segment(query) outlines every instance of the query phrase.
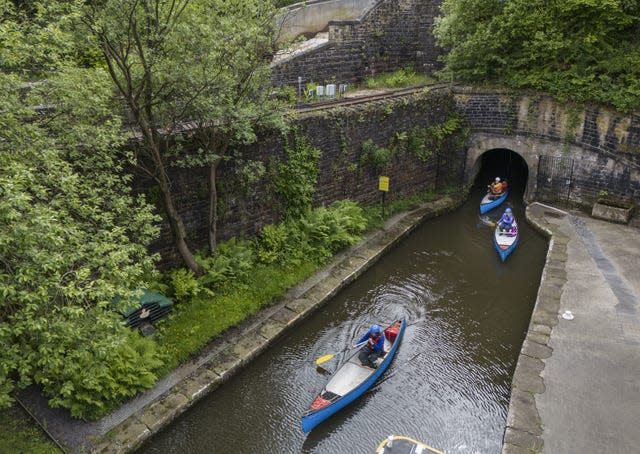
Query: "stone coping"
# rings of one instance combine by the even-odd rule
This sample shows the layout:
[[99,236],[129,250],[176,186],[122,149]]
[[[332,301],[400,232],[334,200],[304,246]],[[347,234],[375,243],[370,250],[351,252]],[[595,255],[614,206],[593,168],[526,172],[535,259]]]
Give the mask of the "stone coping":
[[541,451],[543,447],[542,430],[542,423],[536,404],[535,395],[544,393],[545,389],[543,374],[545,365],[543,360],[549,358],[553,352],[549,342],[553,328],[557,325],[562,292],[567,279],[566,263],[568,258],[567,247],[570,238],[559,231],[556,226],[548,221],[547,217],[566,217],[568,213],[553,207],[538,203],[534,203],[526,207],[525,214],[528,223],[549,239],[548,252],[528,330],[519,355],[512,380],[510,400],[503,442],[502,454],[521,454]]
[[285,331],[296,326],[327,302],[341,289],[352,282],[377,261],[398,242],[408,235],[424,221],[449,212],[459,207],[466,198],[466,193],[459,196],[445,196],[439,200],[423,204],[420,208],[393,217],[379,230],[366,235],[361,242],[338,255],[330,265],[288,293],[283,300],[231,330],[224,347],[213,354],[207,351],[203,354],[208,360],[157,398],[145,405],[132,411],[130,415],[104,433],[89,440],[89,448],[70,452],[89,452],[97,454],[122,454],[131,452],[140,447],[142,443],[160,431],[200,399],[217,388],[268,347]]

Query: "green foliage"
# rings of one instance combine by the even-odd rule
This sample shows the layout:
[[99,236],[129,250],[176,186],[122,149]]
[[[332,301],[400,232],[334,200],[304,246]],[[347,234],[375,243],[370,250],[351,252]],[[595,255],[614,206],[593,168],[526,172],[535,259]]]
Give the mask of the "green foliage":
[[640,25],[640,3],[615,0],[598,1],[568,0],[560,2],[549,2],[545,0],[513,0],[506,2],[498,0],[445,0],[442,5],[444,15],[436,20],[434,32],[438,43],[447,50],[444,60],[446,64],[445,72],[454,74],[458,79],[474,83],[502,84],[514,88],[530,88],[548,92],[562,101],[584,102],[591,101],[612,105],[622,111],[629,111],[640,108],[640,49],[637,38]]
[[392,88],[400,88],[409,86],[426,84],[434,82],[434,78],[430,76],[422,74],[418,74],[412,67],[407,67],[405,68],[401,68],[391,73],[382,74],[374,77],[369,77],[364,81],[364,86],[369,89]]
[[158,332],[158,340],[160,351],[168,358],[162,372],[166,373],[178,365],[186,361],[217,336],[273,302],[276,298],[281,296],[285,291],[301,281],[317,269],[318,265],[309,261],[303,261],[294,266],[275,263],[268,265],[257,264],[251,271],[251,286],[233,286],[223,293],[212,295],[203,293],[186,304],[177,305],[171,317],[160,324]]
[[20,407],[15,405],[7,409],[0,411],[0,442],[3,452],[10,453],[51,454],[60,454],[60,450],[48,437],[40,428],[33,424],[33,419]]
[[339,249],[359,240],[359,235],[367,228],[367,221],[363,214],[362,209],[354,202],[345,200],[335,202],[327,208],[321,207],[298,219],[292,219],[275,226],[266,226],[262,231],[257,240],[257,255],[262,264],[281,263],[295,264],[310,260],[321,263]]
[[267,264],[271,264],[277,262],[282,262],[288,254],[289,238],[288,226],[284,223],[276,225],[267,225],[261,231],[257,241],[257,256],[260,262]]
[[[189,236],[177,202],[174,198],[171,166],[210,168],[209,194],[211,207],[208,222],[213,228],[217,221],[217,170],[221,162],[234,159],[234,147],[256,142],[258,128],[284,129],[283,103],[278,96],[271,96],[270,60],[275,50],[276,29],[275,9],[271,0],[181,0],[177,2],[158,0],[143,0],[132,2],[117,0],[106,0],[98,2],[86,2],[82,17],[82,29],[101,49],[115,89],[125,104],[127,114],[141,132],[136,164],[157,183],[160,189],[166,216],[184,263],[197,274],[201,272],[193,253],[182,240]],[[188,131],[189,141],[199,147],[194,153],[174,132],[182,130],[185,122],[195,126]],[[216,253],[215,227],[209,231],[210,253]],[[170,134],[158,134],[159,129]]]
[[253,244],[248,241],[242,241],[232,238],[232,239],[219,245],[217,252],[214,256],[203,257],[196,256],[204,271],[202,276],[198,278],[199,286],[210,291],[224,291],[225,286],[239,282],[247,281],[256,259]]
[[410,133],[408,138],[407,149],[422,161],[425,162],[435,155],[438,155],[444,152],[444,146],[448,138],[453,137],[456,133],[465,132],[462,128],[462,122],[455,112],[451,112],[445,121],[442,123],[432,125],[427,128],[415,127]]
[[377,146],[370,138],[361,145],[360,163],[371,166],[378,172],[382,171],[392,162],[393,154],[391,150],[387,148]]
[[[0,73],[0,123],[4,140],[0,141],[0,255],[3,259],[0,268],[0,344],[0,406],[9,405],[11,389],[35,383],[41,385],[51,404],[68,408],[77,416],[95,416],[119,399],[150,385],[156,363],[133,353],[121,357],[116,368],[111,362],[115,356],[98,362],[93,355],[105,349],[118,353],[129,340],[129,331],[122,327],[120,318],[111,312],[111,300],[118,294],[125,300],[136,300],[136,289],[144,286],[143,279],[153,273],[154,261],[145,247],[157,235],[156,218],[143,198],[134,198],[128,185],[132,177],[123,171],[129,156],[114,153],[122,143],[121,123],[112,113],[112,93],[103,70],[65,68],[50,76],[47,82],[33,87],[25,94],[17,78]],[[27,106],[55,105],[55,115],[42,116]],[[101,385],[86,380],[79,375],[89,369]]]
[[198,293],[200,289],[200,287],[194,273],[190,269],[182,268],[178,268],[170,271],[170,280],[174,298],[179,302],[187,301]]
[[199,280],[201,287],[208,285],[212,287],[195,295],[189,300],[175,307],[174,312],[170,318],[160,323],[158,343],[167,359],[163,371],[167,371],[186,360],[199,350],[215,336],[271,303],[292,286],[300,282],[329,258],[335,251],[357,241],[369,224],[364,212],[356,203],[349,201],[339,201],[326,208],[320,208],[299,219],[289,219],[277,225],[265,226],[253,243],[232,241],[221,244],[216,258],[199,259],[207,271]]
[[[42,357],[38,364],[38,369],[34,371],[34,381],[42,386],[45,394],[51,397],[48,403],[53,407],[63,407],[69,409],[72,416],[80,418],[96,418],[102,416],[127,397],[131,397],[154,384],[158,377],[152,371],[156,370],[163,364],[156,352],[156,345],[151,339],[141,337],[137,332],[119,325],[113,314],[104,315],[97,310],[93,310],[68,319],[60,317],[52,319],[44,334],[49,338],[49,342],[39,348]],[[71,338],[68,333],[70,328],[75,329],[75,335]]]
[[315,210],[307,217],[300,219],[299,225],[308,246],[308,256],[314,257],[320,264],[340,249],[356,242],[360,239],[360,235],[367,227],[367,221],[362,212],[361,208],[354,202],[346,200],[334,202],[329,208],[322,207]]
[[284,148],[287,156],[287,161],[277,165],[273,179],[275,190],[282,200],[285,206],[284,213],[285,217],[294,218],[302,216],[310,209],[316,187],[319,170],[318,160],[321,155],[321,151],[311,146],[307,138],[296,133],[293,139],[294,143]]

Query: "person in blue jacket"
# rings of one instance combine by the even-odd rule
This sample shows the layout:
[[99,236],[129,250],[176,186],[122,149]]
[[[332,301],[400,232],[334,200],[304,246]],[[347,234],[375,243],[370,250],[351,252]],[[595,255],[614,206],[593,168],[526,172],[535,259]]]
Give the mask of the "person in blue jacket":
[[384,343],[385,337],[382,329],[379,325],[375,324],[371,326],[368,332],[362,336],[356,345],[366,342],[366,343],[361,350],[358,357],[362,364],[363,365],[375,368],[379,365],[375,361],[384,355]]
[[513,226],[514,218],[511,208],[507,208],[503,214],[498,223],[498,227],[501,233],[506,231],[511,232]]

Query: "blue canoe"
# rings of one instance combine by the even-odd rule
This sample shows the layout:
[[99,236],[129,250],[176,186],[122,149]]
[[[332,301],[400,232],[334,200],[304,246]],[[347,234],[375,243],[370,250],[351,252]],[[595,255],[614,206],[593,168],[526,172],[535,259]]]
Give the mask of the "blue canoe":
[[492,194],[486,194],[483,198],[480,203],[480,213],[483,214],[498,206],[503,203],[506,199],[508,195],[509,191],[507,190],[497,198],[491,199]]
[[[382,357],[382,361],[378,367],[374,368],[363,365],[358,358],[359,349],[349,357],[331,377],[323,390],[319,393],[311,404],[309,410],[302,416],[301,423],[302,432],[306,433],[355,400],[365,393],[386,370],[394,357],[405,331],[406,325],[406,318],[395,322],[385,330],[385,350],[386,354]],[[393,333],[397,333],[394,338]]]
[[508,233],[507,232],[501,233],[497,225],[494,232],[493,241],[495,247],[503,263],[506,259],[513,251],[516,247],[518,243],[519,235],[517,224],[514,219],[512,231]]

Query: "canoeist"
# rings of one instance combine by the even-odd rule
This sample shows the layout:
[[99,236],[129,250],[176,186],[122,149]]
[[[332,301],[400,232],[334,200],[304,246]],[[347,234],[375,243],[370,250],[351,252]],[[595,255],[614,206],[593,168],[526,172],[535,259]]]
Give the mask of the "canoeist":
[[488,186],[490,194],[491,194],[493,199],[499,196],[504,192],[505,188],[505,184],[501,181],[500,177],[496,177],[494,181]]
[[362,364],[374,368],[378,367],[377,361],[384,353],[384,345],[385,337],[381,327],[377,324],[373,324],[367,333],[360,338],[358,345],[366,341],[366,343],[362,348],[358,357]]
[[503,214],[498,223],[498,227],[501,233],[506,231],[511,232],[513,226],[514,218],[511,208],[507,208]]

